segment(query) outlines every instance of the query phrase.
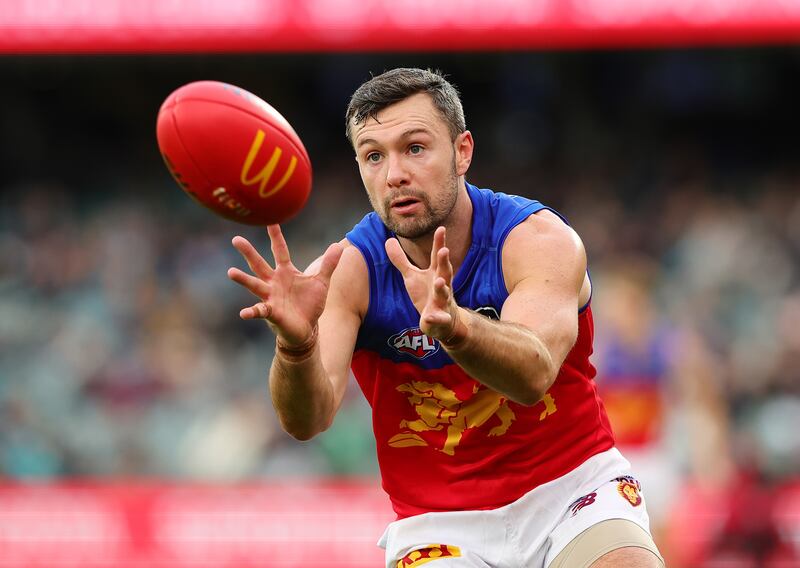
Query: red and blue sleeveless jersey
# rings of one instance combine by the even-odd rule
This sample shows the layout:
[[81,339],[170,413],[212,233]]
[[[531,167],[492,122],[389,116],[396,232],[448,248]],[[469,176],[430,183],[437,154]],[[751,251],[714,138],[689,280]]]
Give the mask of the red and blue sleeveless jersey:
[[[372,409],[372,418],[383,485],[399,518],[435,511],[491,509],[507,505],[534,488],[568,473],[593,455],[613,447],[615,440],[594,383],[595,370],[589,359],[592,352],[593,326],[590,305],[580,309],[578,338],[553,385],[539,403],[530,407],[515,403],[471,378],[453,361],[437,341],[420,333],[419,314],[409,297],[400,274],[389,261],[383,245],[392,235],[375,213],[370,213],[345,236],[361,252],[369,268],[370,304],[360,329],[352,362],[352,371]],[[452,283],[457,304],[496,319],[508,295],[503,278],[501,256],[503,243],[511,230],[531,215],[547,207],[536,201],[466,185],[473,207],[471,246]]]

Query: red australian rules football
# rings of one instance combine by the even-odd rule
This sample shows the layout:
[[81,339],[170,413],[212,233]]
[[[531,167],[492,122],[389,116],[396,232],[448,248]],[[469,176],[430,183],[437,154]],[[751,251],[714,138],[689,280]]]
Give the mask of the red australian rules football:
[[169,95],[160,108],[157,121],[157,138],[160,151],[169,170],[182,189],[197,201],[221,216],[248,225],[264,225],[284,222],[299,212],[307,200],[311,189],[312,171],[309,157],[300,139],[287,120],[271,106],[256,96],[236,86],[216,81],[198,81],[182,86]]

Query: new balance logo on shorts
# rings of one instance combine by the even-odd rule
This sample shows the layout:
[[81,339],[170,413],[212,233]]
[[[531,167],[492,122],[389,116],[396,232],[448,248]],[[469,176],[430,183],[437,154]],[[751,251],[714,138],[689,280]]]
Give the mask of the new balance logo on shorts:
[[594,503],[595,502],[597,495],[596,491],[581,497],[574,502],[570,507],[572,511],[573,518],[581,509]]

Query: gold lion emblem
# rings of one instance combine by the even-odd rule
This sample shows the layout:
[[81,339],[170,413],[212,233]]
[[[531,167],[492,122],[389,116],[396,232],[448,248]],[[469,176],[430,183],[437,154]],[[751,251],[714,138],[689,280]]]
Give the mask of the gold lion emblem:
[[628,501],[631,505],[635,507],[641,504],[642,500],[638,487],[632,482],[627,480],[621,480],[619,483],[617,488],[620,495]]
[[[470,398],[465,401],[460,400],[453,391],[438,383],[431,383],[419,381],[398,385],[397,390],[408,394],[409,400],[419,418],[412,421],[402,420],[399,426],[402,431],[389,440],[389,446],[396,447],[429,446],[428,442],[417,433],[432,431],[440,431],[446,428],[446,438],[444,444],[436,449],[448,455],[453,455],[465,431],[471,428],[478,428],[495,416],[501,421],[489,431],[488,436],[499,436],[505,434],[516,417],[508,405],[506,397],[490,389],[481,389],[476,385]],[[540,416],[540,421],[557,411],[553,397],[548,392],[541,401],[545,407]]]

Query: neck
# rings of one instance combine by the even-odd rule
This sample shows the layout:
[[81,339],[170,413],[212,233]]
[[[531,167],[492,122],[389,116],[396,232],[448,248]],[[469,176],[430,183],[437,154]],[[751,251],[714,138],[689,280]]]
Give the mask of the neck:
[[[443,224],[446,229],[446,245],[450,252],[450,259],[455,273],[463,262],[470,247],[471,243],[472,218],[473,206],[466,189],[464,178],[459,178],[459,193],[453,210]],[[398,239],[404,251],[412,263],[419,268],[426,269],[430,266],[430,259],[435,227],[430,233],[415,239],[400,237]]]

